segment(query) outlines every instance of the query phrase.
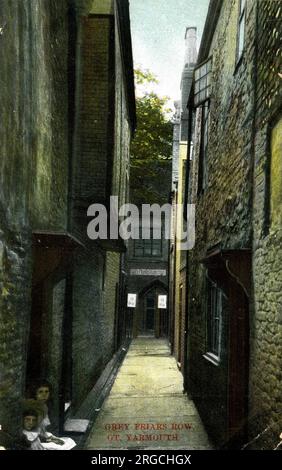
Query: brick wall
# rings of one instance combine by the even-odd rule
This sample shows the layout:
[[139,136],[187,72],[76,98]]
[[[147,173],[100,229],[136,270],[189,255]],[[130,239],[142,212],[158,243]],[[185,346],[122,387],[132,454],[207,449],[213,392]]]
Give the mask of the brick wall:
[[114,351],[114,347],[116,322],[117,306],[116,289],[117,283],[119,287],[120,261],[120,253],[112,253],[108,252],[106,258],[105,284],[104,289],[104,308],[103,327],[104,347],[104,356],[106,361],[110,360],[111,357]]
[[33,166],[30,193],[31,215],[31,222],[34,229],[65,230],[67,222],[68,161],[69,156],[68,127],[68,29],[67,2],[63,1],[59,4],[52,0],[48,4],[43,1],[38,1],[32,11],[31,34],[31,61],[30,65],[32,74],[31,87],[32,100],[31,121],[32,162]]
[[87,208],[90,203],[105,201],[109,174],[108,174],[113,148],[111,129],[113,125],[114,114],[110,97],[111,88],[114,84],[110,79],[113,72],[110,54],[110,44],[113,51],[113,43],[110,43],[110,37],[112,33],[112,17],[103,17],[91,16],[82,19],[81,48],[81,68],[79,85],[79,99],[80,111],[77,123],[78,130],[76,156],[74,166],[75,183],[74,190],[74,197],[79,208],[81,204]]
[[76,253],[73,276],[73,317],[72,334],[73,338],[72,355],[73,359],[72,400],[74,407],[78,406],[93,386],[101,373],[104,365],[103,308],[103,297],[104,275],[106,256],[105,252],[87,238],[87,209],[90,204],[101,202],[105,202],[106,196],[108,173],[112,149],[109,145],[114,135],[110,135],[110,121],[113,122],[114,115],[110,113],[109,105],[110,89],[114,85],[110,80],[109,64],[110,42],[110,37],[112,25],[112,17],[89,16],[81,18],[79,64],[79,69],[76,100],[79,111],[76,116],[75,148],[73,170],[73,186],[72,190],[73,204],[72,232],[83,241],[85,248]]
[[86,231],[89,221],[86,216],[88,205],[101,202],[107,206],[111,195],[120,196],[120,203],[125,202],[127,195],[127,186],[129,154],[129,143],[131,135],[128,112],[128,98],[125,92],[125,71],[123,66],[119,32],[114,15],[93,15],[82,18],[81,33],[81,57],[79,81],[77,87],[80,110],[77,117],[75,143],[73,202],[73,232],[84,242],[84,248],[76,256],[74,268],[73,297],[74,302],[73,309],[74,320],[73,327],[73,401],[75,408],[95,384],[107,362],[111,359],[115,346],[115,329],[117,325],[116,312],[116,285],[119,281],[120,254],[108,251],[109,247],[89,240]]
[[93,386],[101,373],[104,365],[104,338],[102,334],[103,322],[103,285],[104,253],[97,250],[82,252],[76,256],[76,262],[73,277],[73,323],[72,330],[73,344],[72,348],[73,364],[72,390],[73,406],[78,406]]

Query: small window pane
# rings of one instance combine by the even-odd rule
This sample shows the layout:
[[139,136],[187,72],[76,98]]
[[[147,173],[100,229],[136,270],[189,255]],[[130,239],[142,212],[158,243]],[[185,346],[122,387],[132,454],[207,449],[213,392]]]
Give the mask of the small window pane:
[[151,246],[145,246],[144,250],[144,254],[147,255],[151,255]]
[[198,68],[195,73],[195,77],[197,77],[195,84],[195,91],[194,100],[195,106],[197,106],[203,101],[209,98],[210,92],[210,77],[211,63],[211,59],[208,60],[208,61],[199,67]]
[[220,289],[215,284],[208,280],[207,291],[207,346],[208,352],[213,354],[219,358],[220,356],[221,327],[222,309],[222,293]]
[[200,69],[200,77],[204,77],[202,76],[206,75],[206,64],[204,64]]

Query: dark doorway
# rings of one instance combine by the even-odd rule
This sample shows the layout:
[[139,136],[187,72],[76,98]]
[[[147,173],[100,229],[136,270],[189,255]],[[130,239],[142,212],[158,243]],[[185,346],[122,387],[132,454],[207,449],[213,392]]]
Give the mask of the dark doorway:
[[[225,367],[226,387],[227,391],[226,402],[227,408],[226,417],[225,448],[240,449],[247,438],[248,398],[249,356],[249,339],[250,335],[249,326],[249,301],[251,294],[251,276],[252,262],[251,253],[249,249],[236,250],[223,250],[216,248],[209,252],[203,262],[208,268],[208,276],[225,294],[228,300],[228,332],[226,340],[227,352]],[[211,377],[211,383],[215,386],[220,383],[221,377]]]
[[155,318],[156,298],[156,294],[154,289],[153,291],[149,292],[147,296],[145,298],[146,305],[145,309],[144,328],[144,333],[154,336],[155,326]]
[[134,330],[134,336],[142,335],[149,336],[153,336],[157,338],[162,337],[167,337],[168,333],[168,312],[165,300],[167,301],[167,289],[165,285],[159,281],[154,281],[154,282],[145,287],[142,291],[138,293],[138,306],[135,313]]
[[241,286],[234,282],[229,291],[231,311],[229,334],[230,336],[229,349],[229,439],[232,443],[233,448],[237,442],[238,448],[244,443],[247,435],[248,398],[248,380],[249,372],[248,368],[249,360],[249,304],[247,296]]
[[44,297],[44,293],[43,284],[39,284],[32,289],[32,303],[30,323],[30,329],[28,346],[26,378],[27,388],[37,379],[44,374],[43,369],[43,356],[44,348],[43,325]]

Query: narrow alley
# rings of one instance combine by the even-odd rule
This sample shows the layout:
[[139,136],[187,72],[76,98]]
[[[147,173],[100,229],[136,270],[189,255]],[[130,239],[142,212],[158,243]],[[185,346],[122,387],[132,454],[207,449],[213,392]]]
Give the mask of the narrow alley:
[[140,337],[133,340],[125,359],[120,369],[110,394],[104,403],[87,441],[86,448],[91,449],[190,449],[207,450],[211,448],[208,438],[194,404],[183,392],[183,378],[177,367],[176,361],[170,354],[168,342],[164,339],[158,339],[150,337]]
[[97,449],[186,450],[282,450],[282,74],[281,47],[282,0],[0,0],[0,99],[1,103],[0,154],[0,450],[89,450],[94,456]]

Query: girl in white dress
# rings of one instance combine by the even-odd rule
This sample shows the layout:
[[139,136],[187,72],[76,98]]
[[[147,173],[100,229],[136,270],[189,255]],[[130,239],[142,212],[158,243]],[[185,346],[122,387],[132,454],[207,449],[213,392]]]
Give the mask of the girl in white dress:
[[37,386],[35,390],[35,398],[42,406],[44,410],[44,416],[39,425],[40,433],[40,438],[42,446],[47,450],[69,450],[75,447],[76,445],[75,441],[68,437],[62,437],[58,438],[51,433],[47,431],[47,427],[51,424],[48,414],[48,402],[50,399],[50,392],[51,388],[50,384],[46,381],[41,381]]
[[39,416],[37,411],[33,408],[28,408],[23,413],[23,432],[30,446],[29,449],[32,450],[45,450],[40,440],[40,432],[38,428],[38,424]]

